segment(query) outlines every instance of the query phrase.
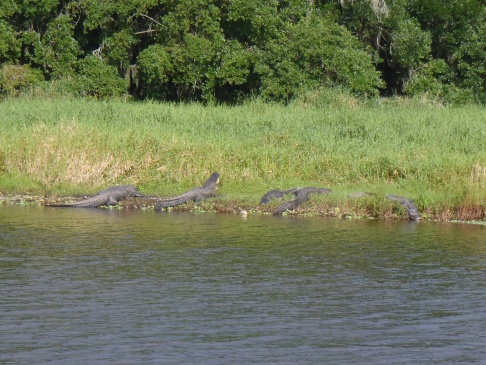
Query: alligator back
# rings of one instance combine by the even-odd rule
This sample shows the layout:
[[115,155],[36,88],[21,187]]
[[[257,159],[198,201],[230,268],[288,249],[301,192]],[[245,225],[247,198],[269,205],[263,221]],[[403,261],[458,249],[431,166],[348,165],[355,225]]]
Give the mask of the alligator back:
[[263,205],[268,203],[272,200],[277,199],[283,199],[285,195],[296,194],[299,190],[299,188],[291,188],[293,189],[286,190],[284,191],[276,189],[277,190],[272,190],[268,192],[261,198],[260,205]]
[[331,192],[331,190],[326,188],[305,187],[307,188],[294,189],[296,190],[291,192],[297,197],[293,200],[280,205],[274,210],[273,215],[279,215],[288,210],[292,210],[296,208],[304,203],[308,200],[310,194],[318,193],[323,194],[327,194]]
[[391,194],[386,196],[387,199],[398,202],[399,203],[404,207],[408,214],[409,219],[412,220],[420,220],[421,216],[415,204],[413,204],[414,200],[411,200],[400,196],[392,195]]
[[155,210],[158,211],[164,208],[174,207],[180,205],[184,204],[191,201],[195,202],[204,200],[207,198],[215,196],[215,192],[219,181],[219,173],[215,172],[211,176],[205,183],[202,187],[195,188],[188,191],[178,196],[160,200],[155,204]]
[[134,186],[130,185],[125,185],[123,186],[119,186],[111,187],[103,191],[98,192],[95,196],[81,201],[68,204],[54,204],[48,206],[59,207],[75,207],[94,208],[102,206],[110,206],[117,205],[119,201],[124,199],[130,197],[144,196],[138,192]]

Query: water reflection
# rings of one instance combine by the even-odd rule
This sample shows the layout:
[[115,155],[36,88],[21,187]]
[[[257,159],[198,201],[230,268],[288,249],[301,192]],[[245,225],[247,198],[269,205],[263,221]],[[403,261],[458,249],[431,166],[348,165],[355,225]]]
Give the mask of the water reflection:
[[335,219],[249,216],[244,221],[239,215],[185,214],[74,209],[52,209],[0,206],[0,334],[0,363],[96,363],[131,364],[135,363],[206,364],[312,364],[328,362],[343,364],[462,363],[479,362],[486,357],[486,303],[486,243],[484,227],[448,224],[362,221],[343,221]]

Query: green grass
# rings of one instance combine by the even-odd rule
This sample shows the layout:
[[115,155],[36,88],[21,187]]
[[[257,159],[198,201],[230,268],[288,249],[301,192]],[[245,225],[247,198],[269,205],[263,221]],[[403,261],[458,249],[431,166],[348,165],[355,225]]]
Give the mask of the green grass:
[[420,209],[451,209],[463,205],[484,205],[486,198],[486,109],[481,106],[439,107],[414,101],[373,101],[365,103],[349,103],[341,107],[310,107],[302,103],[285,106],[253,102],[238,106],[204,106],[197,104],[126,103],[120,100],[98,101],[75,99],[30,100],[20,98],[0,102],[0,192],[65,193],[93,192],[109,185],[125,183],[134,183],[146,194],[171,195],[200,184],[215,170],[222,175],[219,193],[225,198],[239,201],[256,202],[269,189],[312,185],[332,188],[338,198],[359,190],[382,194],[396,194],[414,198]]

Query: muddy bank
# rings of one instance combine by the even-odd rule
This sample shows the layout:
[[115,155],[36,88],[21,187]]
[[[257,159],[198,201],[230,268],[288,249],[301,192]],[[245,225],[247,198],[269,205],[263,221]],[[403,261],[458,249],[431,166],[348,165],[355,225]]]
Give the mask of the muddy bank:
[[[408,219],[406,212],[396,204],[385,200],[377,206],[376,200],[368,202],[364,201],[352,200],[341,203],[325,203],[311,200],[285,215],[334,217],[345,219],[363,219],[404,220]],[[272,214],[274,210],[281,202],[265,205],[259,205],[256,199],[254,203],[220,198],[214,198],[203,202],[186,204],[167,210],[178,212],[206,212],[236,214]],[[467,206],[459,206],[454,208],[432,207],[420,211],[423,220],[444,221],[456,221],[486,224],[486,205],[469,205]],[[42,206],[55,203],[68,203],[86,198],[88,196],[48,196],[29,194],[6,194],[0,193],[0,204],[10,204]],[[104,207],[98,209],[141,210],[153,210],[158,197],[144,197],[140,198],[129,198],[120,202],[118,206],[108,208]],[[75,209],[73,208],[58,208],[52,207],[48,209]]]

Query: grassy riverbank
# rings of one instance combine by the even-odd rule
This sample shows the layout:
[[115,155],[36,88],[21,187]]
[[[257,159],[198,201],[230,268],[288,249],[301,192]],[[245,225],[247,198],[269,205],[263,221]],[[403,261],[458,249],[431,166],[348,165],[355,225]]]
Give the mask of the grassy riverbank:
[[[214,170],[221,173],[220,200],[249,206],[258,204],[259,198],[270,189],[300,186],[330,187],[334,193],[326,197],[315,197],[317,202],[332,208],[368,204],[367,209],[388,205],[382,197],[387,194],[401,195],[414,199],[420,211],[434,217],[483,219],[486,199],[486,109],[480,106],[440,107],[409,101],[373,101],[365,104],[351,103],[334,107],[309,107],[301,103],[286,107],[255,102],[236,107],[222,106],[180,105],[61,99],[36,100],[14,99],[1,102],[0,165],[0,192],[67,195],[94,192],[109,185],[135,183],[143,193],[164,196],[173,195],[203,183]],[[375,192],[378,197],[365,203],[349,202],[346,194],[358,191]]]

